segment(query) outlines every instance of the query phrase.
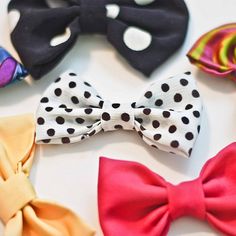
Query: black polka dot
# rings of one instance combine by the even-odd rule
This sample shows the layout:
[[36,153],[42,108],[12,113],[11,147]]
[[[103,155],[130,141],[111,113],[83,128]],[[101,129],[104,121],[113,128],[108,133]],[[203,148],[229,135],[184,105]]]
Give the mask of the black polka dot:
[[139,136],[142,138],[143,137],[143,133],[140,131],[138,131]]
[[186,132],[185,138],[188,140],[192,140],[194,137],[193,133],[189,132],[187,134]]
[[145,106],[140,106],[137,108],[145,108]]
[[155,134],[153,138],[154,138],[155,142],[156,141],[160,140],[161,136],[161,134]]
[[105,121],[109,121],[110,119],[111,118],[109,113],[105,112],[102,114],[102,119]]
[[53,129],[48,129],[47,132],[48,136],[54,136],[55,134],[55,130]]
[[144,131],[146,130],[141,124],[140,128],[143,132]]
[[42,140],[42,142],[46,144],[50,143],[51,139],[46,139]]
[[180,82],[181,85],[183,86],[187,86],[189,82],[187,82],[189,81],[185,79],[181,79]]
[[181,102],[182,100],[182,95],[178,93],[176,93],[174,97],[174,101],[177,102]]
[[67,108],[64,110],[68,113],[72,112],[73,110],[74,109]]
[[75,119],[78,124],[82,124],[86,121],[85,120],[81,118],[77,118]]
[[152,97],[152,92],[151,91],[147,91],[144,96],[149,99]]
[[158,149],[160,149],[155,145],[151,145],[153,148]]
[[58,107],[61,108],[67,108],[67,106],[63,104],[62,104]]
[[95,96],[98,97],[100,99],[102,99],[101,96],[97,95]]
[[49,101],[49,99],[47,97],[43,97],[40,101],[42,103],[48,103]]
[[99,107],[102,108],[104,104],[104,101],[100,101],[99,103]]
[[70,76],[77,76],[77,74],[73,73],[69,73]]
[[192,148],[190,148],[188,152],[189,156],[191,156],[192,152]]
[[164,118],[169,118],[171,114],[169,111],[163,111],[162,115],[163,115]]
[[59,116],[56,118],[56,122],[61,125],[65,123],[65,119],[63,117]]
[[161,99],[157,99],[155,103],[156,106],[162,106],[163,105],[163,101]]
[[130,117],[128,113],[124,113],[121,115],[121,119],[126,122],[128,122],[130,119]]
[[56,96],[61,96],[62,92],[63,91],[59,88],[57,88],[57,90],[56,88],[54,92]]
[[85,85],[89,87],[91,87],[91,86],[88,82],[84,82]]
[[177,129],[175,125],[171,125],[169,128],[169,132],[172,133],[176,132]]
[[165,83],[163,84],[162,84],[161,88],[163,92],[168,92],[169,90],[169,85]]
[[114,128],[117,129],[123,129],[123,126],[119,125],[115,125]]
[[184,124],[189,124],[189,119],[186,117],[182,117],[181,119]]
[[175,140],[171,142],[171,147],[176,148],[179,146],[179,142]]
[[149,115],[151,113],[151,109],[147,108],[146,107],[143,111],[143,112],[145,115]]
[[114,103],[113,102],[112,107],[116,109],[120,107],[120,104],[118,103]]
[[75,131],[75,129],[73,128],[68,128],[67,130],[68,134],[73,134]]
[[41,117],[40,116],[37,120],[38,125],[43,125],[45,122],[45,120]]
[[75,88],[76,87],[76,83],[72,81],[72,82],[69,83],[69,87],[71,88]]
[[86,114],[91,114],[93,110],[92,108],[86,108],[85,111]]
[[93,127],[93,126],[94,125],[90,125],[86,127],[89,129]]
[[88,99],[91,95],[88,91],[85,91],[84,93],[84,97]]
[[199,124],[197,128],[198,132],[199,133],[200,133],[201,127]]
[[152,123],[152,124],[154,128],[158,128],[160,126],[160,122],[156,120],[155,119]]
[[189,71],[187,72],[186,72],[183,74],[190,75],[191,75],[191,72]]
[[47,107],[44,109],[48,112],[51,112],[53,109],[53,107]]
[[133,102],[131,105],[132,108],[136,108],[136,102]]
[[88,134],[90,135],[88,136],[93,136],[96,132],[96,130],[94,130]]
[[57,83],[62,79],[60,77],[56,79],[55,82],[56,83]]
[[200,116],[200,112],[198,111],[193,111],[193,115],[197,118],[201,117]]
[[200,95],[198,91],[197,90],[193,90],[192,92],[192,96],[195,98],[201,97],[200,96]]
[[187,106],[186,104],[185,110],[189,110],[193,108],[193,105],[189,104]]
[[76,96],[72,96],[71,99],[71,101],[75,104],[79,104],[79,100]]
[[70,139],[67,137],[63,137],[61,140],[63,144],[67,144],[70,143]]
[[143,123],[143,119],[141,118],[136,118],[135,120],[140,123]]

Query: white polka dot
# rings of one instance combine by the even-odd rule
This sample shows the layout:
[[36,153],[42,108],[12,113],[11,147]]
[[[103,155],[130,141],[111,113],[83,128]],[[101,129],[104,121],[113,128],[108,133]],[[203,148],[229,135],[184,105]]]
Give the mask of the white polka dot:
[[57,46],[67,41],[71,36],[71,32],[70,28],[66,28],[66,30],[64,34],[55,36],[50,42],[50,45],[54,47],[55,46]]
[[18,23],[20,19],[20,13],[19,11],[14,9],[15,10],[11,10],[9,13],[9,24],[10,32],[14,32],[13,31]]
[[136,4],[141,5],[147,5],[155,1],[156,0],[134,0]]
[[120,7],[118,5],[114,4],[110,4],[106,5],[107,14],[106,12],[107,17],[114,19],[118,17],[116,16],[118,16],[120,11]]
[[124,42],[129,49],[136,51],[141,51],[149,47],[151,43],[152,39],[152,38],[151,34],[146,31],[140,29],[136,27],[129,27],[125,32],[123,38]]

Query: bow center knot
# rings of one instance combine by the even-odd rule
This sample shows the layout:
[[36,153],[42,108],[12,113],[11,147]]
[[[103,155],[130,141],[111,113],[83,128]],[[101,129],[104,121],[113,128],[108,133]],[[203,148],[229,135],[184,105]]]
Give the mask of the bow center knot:
[[98,33],[105,34],[107,30],[107,20],[106,13],[107,11],[105,6],[105,2],[101,1],[93,0],[81,0],[80,4],[80,10],[81,8],[80,15],[80,19],[79,17],[81,29],[83,33]]
[[172,220],[175,220],[181,217],[186,216],[190,216],[203,220],[205,219],[205,214],[206,212],[204,200],[204,194],[202,186],[200,179],[196,179],[196,180],[185,182],[180,184],[176,186],[170,184],[169,183],[167,188],[168,190],[169,207],[170,213]]
[[103,110],[101,122],[102,127],[104,131],[111,131],[119,129],[129,130],[133,130],[134,128],[134,110],[131,103],[122,103],[124,104],[116,103],[112,103],[108,101],[105,101],[103,105]]
[[36,198],[36,194],[32,185],[27,177],[24,173],[19,173],[12,176],[4,182],[0,182],[0,219],[5,223],[6,223],[20,210],[30,202],[34,199]]

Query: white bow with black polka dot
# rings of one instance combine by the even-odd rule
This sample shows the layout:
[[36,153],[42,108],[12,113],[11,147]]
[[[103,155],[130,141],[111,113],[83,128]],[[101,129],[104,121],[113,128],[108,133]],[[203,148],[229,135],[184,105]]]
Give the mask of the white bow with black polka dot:
[[120,129],[129,130],[136,130],[145,142],[151,146],[158,149],[187,157],[191,155],[192,149],[200,129],[202,102],[194,80],[189,72],[165,79],[160,79],[150,85],[143,93],[138,101],[127,103],[104,101],[90,84],[81,80],[74,72],[66,72],[57,79],[45,92],[40,102],[37,112],[37,120],[36,139],[37,143],[46,144],[58,144],[75,143],[92,136],[102,131],[111,131]]

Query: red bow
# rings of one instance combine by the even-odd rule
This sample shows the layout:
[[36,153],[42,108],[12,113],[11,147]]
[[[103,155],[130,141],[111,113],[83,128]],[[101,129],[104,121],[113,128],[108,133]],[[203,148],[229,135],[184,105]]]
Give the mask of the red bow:
[[167,235],[171,222],[180,217],[189,216],[197,218],[201,220],[205,220],[220,231],[229,236],[236,236],[236,142],[225,148],[205,164],[199,176],[196,180],[185,182],[175,186],[167,182],[160,176],[154,173],[144,166],[140,164],[133,162],[113,160],[105,158],[100,158],[100,163],[98,193],[99,212],[101,225],[105,236],[163,236]]

